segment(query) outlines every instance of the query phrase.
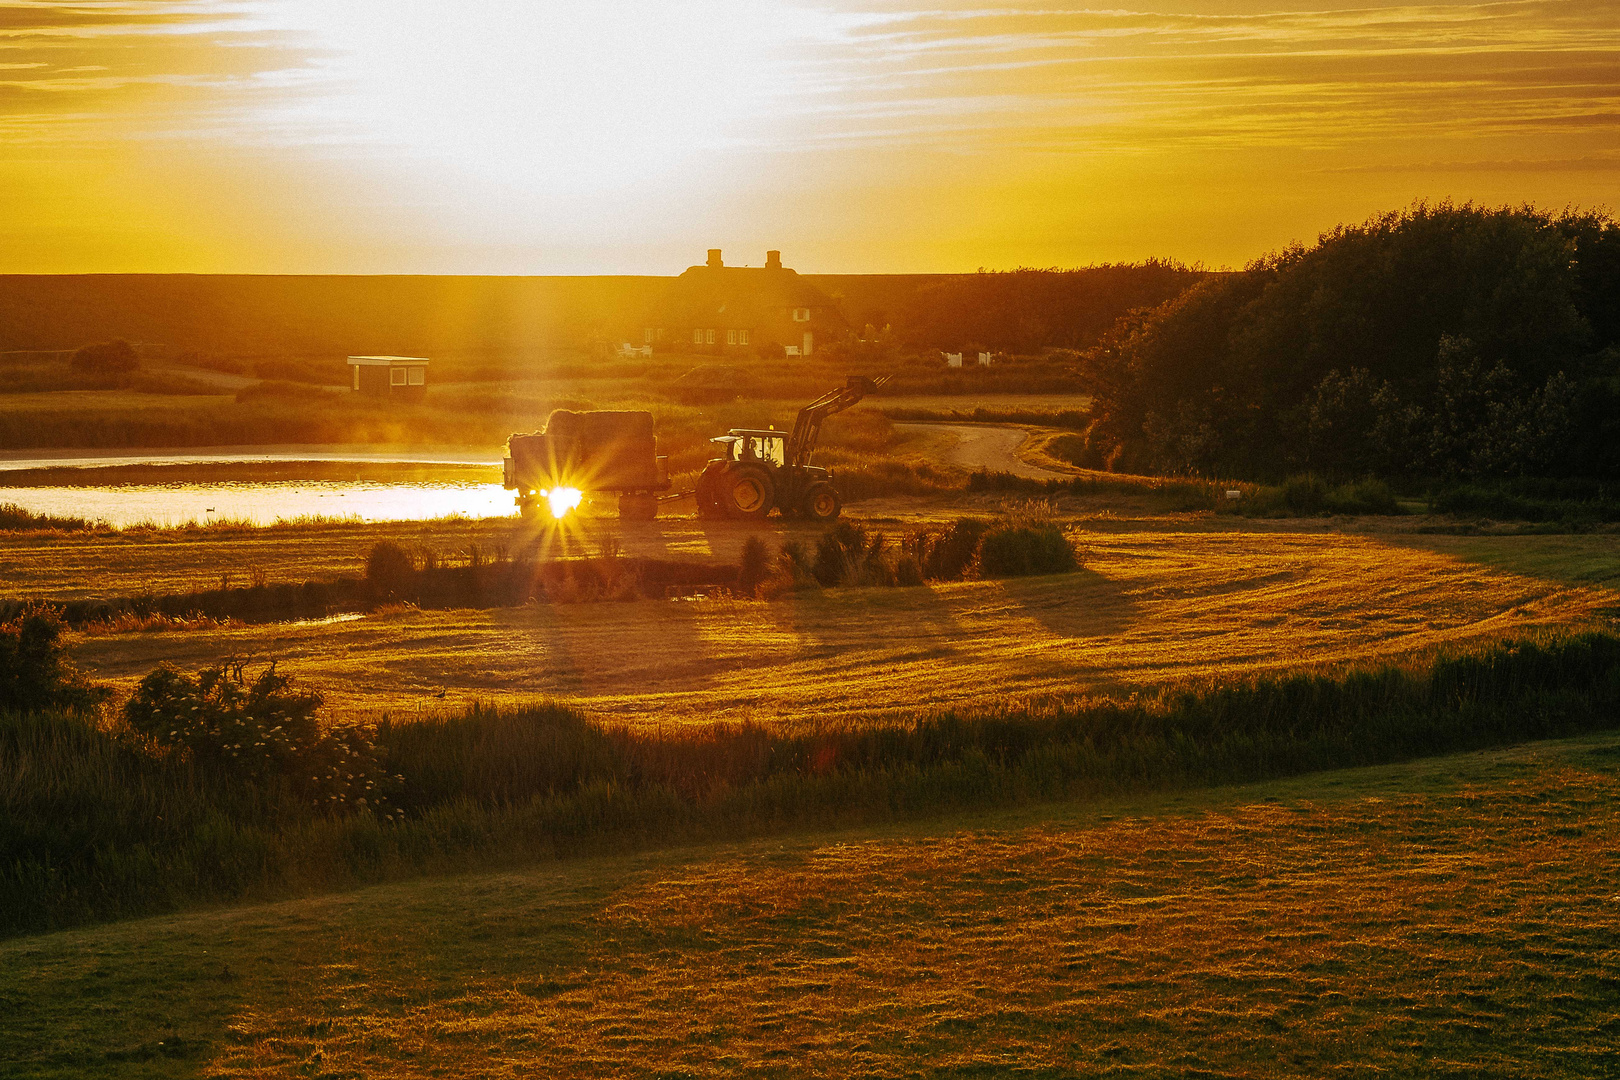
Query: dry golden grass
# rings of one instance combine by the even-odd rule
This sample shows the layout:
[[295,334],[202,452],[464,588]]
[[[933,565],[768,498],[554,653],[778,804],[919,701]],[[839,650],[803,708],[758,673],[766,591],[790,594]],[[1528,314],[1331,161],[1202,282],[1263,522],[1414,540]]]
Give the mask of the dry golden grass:
[[[98,638],[81,642],[76,654],[93,675],[127,687],[161,660],[195,667],[227,654],[274,657],[343,712],[456,707],[475,701],[557,696],[632,722],[705,722],[716,719],[803,723],[920,707],[974,704],[1382,661],[1481,640],[1607,619],[1620,601],[1607,587],[1559,581],[1554,572],[1582,553],[1568,544],[1534,576],[1491,567],[1481,559],[1527,538],[1420,539],[1305,532],[1157,532],[1079,533],[1086,570],[1059,577],[945,584],[913,589],[843,589],[791,595],[775,602],[645,601],[478,611],[398,611],[334,625],[277,625]],[[740,544],[747,529],[703,531],[688,532],[692,545]],[[1613,566],[1595,537],[1584,559]]]
[[729,845],[374,888],[343,896],[134,922],[0,943],[0,1066],[9,1076],[224,1077],[630,1076],[1211,1075],[1611,1076],[1620,1044],[1620,917],[1613,852],[1620,849],[1620,737],[1611,735],[1103,807],[1051,806],[973,820]]

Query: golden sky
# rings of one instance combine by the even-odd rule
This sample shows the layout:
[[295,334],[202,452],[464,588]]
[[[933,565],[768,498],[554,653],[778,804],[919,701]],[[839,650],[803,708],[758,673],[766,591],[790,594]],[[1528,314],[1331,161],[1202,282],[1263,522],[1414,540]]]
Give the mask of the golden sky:
[[1112,0],[1106,5],[995,0],[437,0],[0,0],[0,272],[674,273],[720,245],[730,261],[760,263],[768,246],[805,272],[947,271],[1166,257],[1224,266],[1418,198],[1620,207],[1620,0],[1413,4],[1358,0]]

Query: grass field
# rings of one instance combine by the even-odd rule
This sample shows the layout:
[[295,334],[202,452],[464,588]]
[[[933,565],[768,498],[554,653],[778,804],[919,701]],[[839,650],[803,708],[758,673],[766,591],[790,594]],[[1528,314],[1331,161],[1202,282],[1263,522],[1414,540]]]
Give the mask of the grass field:
[[[1525,538],[1374,536],[1324,532],[1076,532],[1085,570],[1060,577],[798,593],[771,603],[720,600],[541,605],[502,610],[390,611],[355,621],[323,625],[278,625],[95,637],[81,643],[77,656],[92,675],[126,687],[163,659],[193,667],[226,655],[270,657],[323,693],[340,713],[426,709],[554,695],[636,723],[741,719],[798,724],[921,706],[1097,692],[1284,670],[1375,662],[1549,627],[1611,622],[1620,607],[1612,542],[1606,537],[1536,538],[1541,555],[1526,555]],[[0,565],[35,577],[22,594],[73,595],[92,564],[110,579],[153,565],[155,549],[122,535],[38,547],[0,547]],[[279,579],[278,546],[294,552],[310,575],[325,566],[357,574],[363,549],[336,527],[324,542],[290,545],[273,530],[248,531],[242,542],[176,540],[176,581],[189,585],[204,551],[239,560],[261,557]],[[627,553],[733,558],[750,530],[728,526],[712,530],[625,532]],[[458,536],[490,545],[487,522],[423,526],[442,545]]]
[[1620,1035],[1620,926],[1613,853],[1620,847],[1620,736],[1608,734],[1280,782],[1091,805],[1058,805],[878,829],[794,836],[383,886],[339,896],[136,921],[0,942],[0,1072],[20,1077],[569,1076],[1035,1076],[1611,1075]]

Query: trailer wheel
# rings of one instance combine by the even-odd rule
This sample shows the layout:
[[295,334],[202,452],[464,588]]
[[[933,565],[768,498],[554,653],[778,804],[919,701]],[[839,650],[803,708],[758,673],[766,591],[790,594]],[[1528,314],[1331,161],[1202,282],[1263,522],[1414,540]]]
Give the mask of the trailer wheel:
[[832,521],[838,517],[841,511],[841,501],[835,488],[830,482],[820,481],[813,484],[807,489],[802,504],[805,515],[812,520],[820,522]]
[[757,520],[765,518],[773,507],[775,492],[771,478],[765,470],[757,466],[742,465],[728,470],[721,479],[721,503],[728,515],[734,518],[749,520]]
[[620,495],[618,505],[620,521],[652,521],[656,519],[658,506],[657,494],[643,493],[625,493]]

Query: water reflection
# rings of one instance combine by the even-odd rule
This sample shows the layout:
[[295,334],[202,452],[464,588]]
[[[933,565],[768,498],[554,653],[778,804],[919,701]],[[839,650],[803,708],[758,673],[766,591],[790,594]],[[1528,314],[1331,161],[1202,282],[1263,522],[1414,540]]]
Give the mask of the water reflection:
[[513,495],[498,484],[277,481],[92,487],[8,488],[0,491],[0,503],[13,503],[35,513],[100,519],[119,527],[148,523],[163,526],[231,520],[263,524],[304,517],[347,518],[364,521],[417,520],[459,515],[475,518],[515,515]]

